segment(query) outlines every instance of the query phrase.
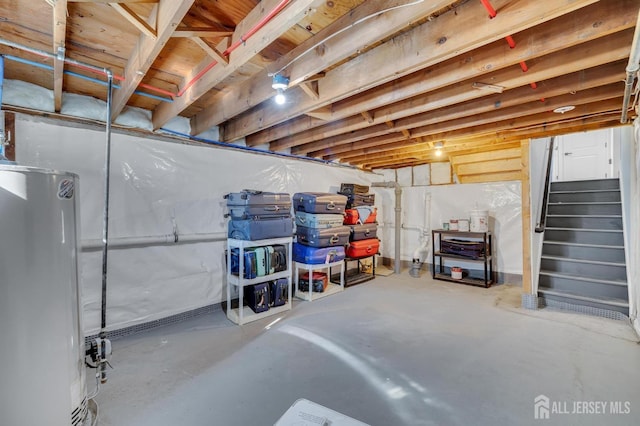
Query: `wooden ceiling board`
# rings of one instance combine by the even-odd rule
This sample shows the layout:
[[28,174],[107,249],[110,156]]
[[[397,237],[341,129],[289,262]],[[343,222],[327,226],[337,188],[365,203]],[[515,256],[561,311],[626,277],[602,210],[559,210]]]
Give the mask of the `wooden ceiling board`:
[[[375,12],[377,8],[410,4],[413,0],[342,0],[306,1],[311,10],[302,13],[302,3],[292,1],[274,18],[283,24],[275,31],[258,30],[251,40],[239,47],[243,59],[229,72],[214,71],[221,77],[195,84],[199,90],[190,90],[170,104],[134,93],[118,102],[155,111],[164,110],[164,120],[176,114],[191,118],[192,131],[197,132],[218,124],[225,140],[245,138],[248,145],[270,144],[272,151],[282,150],[368,168],[409,166],[443,160],[435,156],[434,141],[445,141],[445,155],[454,162],[463,160],[462,153],[480,158],[500,146],[506,151],[514,150],[521,139],[618,125],[626,66],[639,7],[637,0],[564,0],[560,2],[527,2],[520,0],[489,0],[499,15],[490,20],[482,4],[474,0],[425,2],[400,9],[406,16],[399,27],[382,24],[401,14],[399,10],[363,20],[359,11]],[[65,44],[67,57],[111,70],[118,75],[130,74],[122,93],[129,93],[140,82],[175,94],[215,57],[188,37],[170,37],[143,68],[144,76],[130,68],[142,30],[104,1],[69,1]],[[177,27],[214,28],[236,31],[236,40],[251,29],[249,24],[278,4],[280,0],[197,0],[188,3],[175,0],[165,4],[181,10]],[[45,1],[4,0],[0,2],[0,38],[53,53],[52,7]],[[53,71],[5,60],[5,76],[53,89]],[[270,74],[294,58],[294,65],[284,69],[296,78],[284,106],[274,105]],[[62,91],[105,99],[105,86],[65,74],[62,80]],[[149,0],[133,0],[125,7],[145,20],[159,5]],[[503,163],[498,170],[464,175],[461,179],[500,179],[511,176]],[[53,66],[53,61],[0,44],[0,52]],[[222,51],[228,45],[223,37],[202,37],[203,42]],[[483,92],[471,87],[477,82],[502,86],[502,93]],[[63,69],[104,80],[103,76],[66,64]],[[562,116],[549,111],[565,103],[577,106]],[[517,45],[511,50],[503,37],[511,34]],[[314,82],[303,90],[300,84],[311,76]],[[167,96],[139,86],[139,91],[159,96]],[[329,32],[322,29],[339,28],[338,21],[347,29]],[[301,57],[299,53],[318,42],[317,46]],[[519,63],[524,62],[529,71],[522,73]],[[330,43],[319,38],[332,37]]]

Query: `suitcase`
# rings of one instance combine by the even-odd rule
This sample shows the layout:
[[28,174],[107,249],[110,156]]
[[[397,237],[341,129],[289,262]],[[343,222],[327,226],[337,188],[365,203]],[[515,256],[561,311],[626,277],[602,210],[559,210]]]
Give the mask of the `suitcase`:
[[[328,285],[328,278],[326,273],[320,272],[313,272],[312,279],[312,292],[324,292]],[[300,276],[298,285],[299,291],[308,292],[309,290],[309,273],[307,272]]]
[[321,229],[298,226],[296,230],[297,242],[303,244],[315,247],[320,247],[343,246],[349,243],[350,227],[345,226]]
[[309,213],[331,213],[340,214],[344,213],[345,206],[347,202],[347,197],[343,195],[337,194],[314,192],[308,192],[304,193],[295,193],[293,197],[293,205],[295,211],[301,211]]
[[[250,250],[244,250],[244,278],[249,279],[255,278],[257,276],[256,253]],[[235,248],[231,250],[231,273],[234,275],[239,275],[239,249]]]
[[349,183],[342,183],[340,189],[339,193],[346,195],[357,194],[367,194],[369,191],[369,186]]
[[269,282],[269,301],[271,307],[282,306],[288,302],[288,279],[282,278],[283,279],[274,280]]
[[271,238],[288,237],[293,235],[293,223],[291,217],[274,217],[276,218],[260,219],[232,220],[228,222],[228,237],[241,240],[258,240]]
[[343,260],[345,257],[345,251],[344,246],[324,247],[319,248],[297,243],[293,243],[293,260],[300,263],[309,264],[323,264],[335,262]]
[[343,215],[333,214],[316,214],[299,211],[295,213],[295,219],[296,225],[314,228],[329,228],[341,226],[343,225]]
[[354,241],[350,243],[346,250],[346,255],[350,258],[358,258],[370,256],[378,253],[380,243],[378,239],[373,238],[373,239],[362,240],[358,241]]
[[269,283],[258,283],[260,284],[249,285],[245,287],[245,298],[249,307],[256,313],[267,311],[269,308]]
[[451,239],[442,239],[440,242],[440,253],[445,254],[452,254],[476,259],[484,256],[484,241],[475,241]]
[[377,218],[377,208],[370,206],[362,206],[352,209],[346,209],[345,212],[344,225],[352,225],[362,223],[375,223]]
[[287,268],[287,251],[286,246],[282,245],[272,245],[274,246],[269,246],[271,250],[270,251],[270,269],[271,273],[275,273],[285,271]]
[[[346,209],[350,209],[355,207],[364,206],[373,206],[375,203],[375,194],[351,194],[346,197],[348,197],[346,205]],[[347,194],[342,194],[345,195]]]
[[370,224],[358,224],[350,226],[351,232],[350,237],[350,241],[357,241],[375,238],[377,237],[377,224],[374,223]]
[[264,219],[282,217],[291,217],[290,205],[281,204],[277,205],[256,205],[234,206],[228,206],[228,213],[223,216],[229,217],[233,220],[258,219]]
[[268,254],[268,247],[255,247],[248,250],[253,251],[256,255],[256,274],[258,277],[267,275],[270,273],[269,266],[269,262],[270,260]]
[[227,201],[227,206],[288,206],[290,210],[291,202],[291,196],[287,193],[280,193],[266,192],[254,190],[244,190],[240,192],[226,194],[224,197]]

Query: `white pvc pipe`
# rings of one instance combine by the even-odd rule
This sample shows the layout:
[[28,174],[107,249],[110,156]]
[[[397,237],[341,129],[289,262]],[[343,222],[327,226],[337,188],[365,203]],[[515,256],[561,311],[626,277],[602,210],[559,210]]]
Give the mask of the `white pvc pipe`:
[[400,246],[401,242],[401,213],[402,187],[396,182],[375,182],[370,186],[375,187],[395,188],[395,246],[394,273],[399,275],[401,272]]
[[622,110],[621,123],[627,123],[628,108],[633,84],[639,69],[640,59],[640,11],[638,15],[628,63],[626,70],[627,74],[625,82],[625,87]]
[[[111,249],[120,249],[136,247],[146,247],[162,245],[167,245],[191,243],[210,242],[225,241],[228,233],[220,232],[218,233],[208,233],[181,235],[177,234],[170,234],[155,236],[125,237],[109,239],[108,246]],[[93,251],[102,249],[103,241],[98,239],[84,240],[81,244],[83,251]]]

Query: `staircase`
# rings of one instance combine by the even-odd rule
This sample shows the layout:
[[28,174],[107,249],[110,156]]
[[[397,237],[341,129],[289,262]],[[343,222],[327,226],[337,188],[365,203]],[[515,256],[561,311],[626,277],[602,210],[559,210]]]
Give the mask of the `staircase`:
[[618,319],[623,315],[629,316],[629,309],[622,218],[622,210],[619,183],[617,179],[596,180],[552,183],[550,188],[539,279],[538,295],[542,305],[556,307]]

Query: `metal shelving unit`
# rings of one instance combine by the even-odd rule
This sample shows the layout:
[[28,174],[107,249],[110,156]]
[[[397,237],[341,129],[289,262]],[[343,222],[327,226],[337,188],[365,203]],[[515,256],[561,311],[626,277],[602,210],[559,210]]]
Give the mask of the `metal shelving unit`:
[[[444,230],[432,230],[432,278],[435,279],[471,285],[482,286],[486,288],[493,284],[493,279],[492,236],[490,232],[467,232]],[[440,249],[443,236],[470,241],[482,241],[484,246],[483,255],[480,257],[474,257],[444,253],[441,253]],[[446,260],[457,260],[461,262],[474,262],[483,263],[483,277],[464,276],[460,279],[455,279],[449,274],[445,273],[445,264]],[[435,262],[438,257],[438,263]]]
[[[239,325],[258,320],[265,317],[283,312],[291,309],[292,303],[291,295],[292,291],[291,270],[292,272],[292,237],[279,238],[251,241],[232,239],[227,239],[227,316],[229,320]],[[287,270],[268,275],[249,279],[243,278],[244,264],[244,250],[248,248],[274,245],[281,244],[287,246]],[[288,302],[282,306],[272,307],[267,311],[256,313],[248,306],[243,306],[244,300],[244,287],[250,285],[274,280],[287,277],[288,283]],[[235,275],[231,274],[231,250],[235,248],[239,248],[239,275]],[[238,308],[231,308],[231,285],[238,287],[239,299],[238,304]]]
[[[294,283],[296,291],[296,297],[304,300],[311,301],[333,294],[340,292],[344,290],[344,262],[342,260],[324,264],[307,264],[298,262],[294,262]],[[299,286],[299,277],[301,268],[309,272],[310,277],[312,277],[314,271],[321,270],[328,270],[329,282],[327,288],[322,292],[312,292],[312,284],[310,284],[307,292],[300,291]],[[340,266],[340,279],[337,284],[330,280],[331,268],[335,266]]]

